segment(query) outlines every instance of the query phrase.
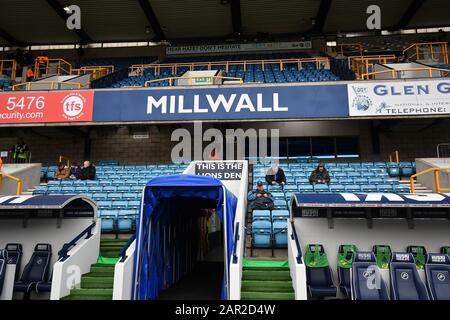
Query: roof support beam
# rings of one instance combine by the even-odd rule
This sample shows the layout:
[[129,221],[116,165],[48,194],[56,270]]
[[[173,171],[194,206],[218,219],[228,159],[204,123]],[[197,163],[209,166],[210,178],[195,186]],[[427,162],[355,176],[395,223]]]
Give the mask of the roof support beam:
[[240,36],[242,33],[242,24],[241,11],[241,7],[240,0],[231,0],[230,3],[231,16],[232,20],[233,32],[235,36]]
[[0,28],[0,37],[4,39],[13,46],[24,46],[27,45],[23,42],[15,38],[2,28]]
[[[68,16],[64,8],[58,1],[59,0],[46,0],[46,1],[61,18],[66,23]],[[78,36],[81,40],[81,43],[87,43],[92,42],[92,40],[85,31],[81,28],[82,29],[75,29],[73,30]]]
[[402,29],[406,27],[410,23],[412,19],[415,15],[420,9],[426,1],[427,0],[414,0],[406,10],[405,12],[398,22],[394,25],[388,28],[389,30],[393,31]]
[[333,0],[321,0],[318,12],[316,18],[315,24],[310,32],[315,33],[322,33],[323,28],[325,24],[329,11],[330,8]]
[[149,0],[138,0],[139,3],[151,27],[155,35],[155,39],[153,40],[164,40],[166,39],[165,35],[157,18],[149,2]]

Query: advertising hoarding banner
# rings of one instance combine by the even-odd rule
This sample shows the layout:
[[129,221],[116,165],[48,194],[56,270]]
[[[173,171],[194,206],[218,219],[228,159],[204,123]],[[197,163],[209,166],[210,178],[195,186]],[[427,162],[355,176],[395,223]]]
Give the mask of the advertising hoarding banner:
[[87,91],[64,91],[42,92],[28,92],[0,93],[0,124],[44,123],[67,122],[87,122],[92,121],[94,91],[89,90]]
[[370,116],[371,117],[382,116],[397,117],[395,116],[429,115],[450,114],[450,80],[439,80],[417,81],[383,82],[374,83],[370,82],[364,82],[352,84],[348,84],[349,114],[352,117]]

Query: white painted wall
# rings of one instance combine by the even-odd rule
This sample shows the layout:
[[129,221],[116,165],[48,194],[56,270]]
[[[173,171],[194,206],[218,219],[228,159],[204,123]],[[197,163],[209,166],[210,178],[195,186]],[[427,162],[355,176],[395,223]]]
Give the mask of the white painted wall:
[[50,299],[53,300],[58,300],[63,297],[69,295],[71,289],[79,287],[82,275],[89,272],[92,264],[95,264],[99,255],[101,230],[101,219],[99,219],[92,231],[92,236],[88,239],[81,239],[74,248],[68,252],[69,257],[64,261],[59,261],[54,264],[53,271],[51,294]]
[[295,240],[291,238],[292,231],[292,227],[289,221],[287,230],[288,238],[288,258],[290,273],[292,279],[292,283],[295,293],[295,300],[307,300],[307,293],[306,272],[306,268],[304,262],[303,255],[301,258],[301,263],[297,263],[298,251],[296,245]]
[[131,300],[132,295],[133,279],[134,264],[135,252],[136,241],[133,241],[129,247],[126,252],[127,257],[124,262],[117,262],[115,266],[114,276],[113,295],[113,300]]

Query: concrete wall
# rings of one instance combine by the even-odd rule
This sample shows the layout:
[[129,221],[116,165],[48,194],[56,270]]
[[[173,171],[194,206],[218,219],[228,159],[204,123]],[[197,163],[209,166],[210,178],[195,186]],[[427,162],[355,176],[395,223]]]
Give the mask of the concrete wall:
[[[32,164],[4,164],[2,171],[9,174],[22,180],[22,191],[25,191],[37,185],[39,185],[40,181],[40,175],[41,163],[34,163]],[[16,195],[17,191],[17,183],[16,181],[6,177],[3,177],[2,186],[1,184],[0,193],[2,195]]]
[[[450,158],[422,158],[420,159],[416,159],[416,168],[418,173],[430,168],[436,167],[443,168],[450,168]],[[435,177],[434,172],[430,172],[417,177],[417,182],[433,190],[433,192],[437,192],[436,188]],[[439,182],[441,188],[450,188],[450,171],[439,171]]]

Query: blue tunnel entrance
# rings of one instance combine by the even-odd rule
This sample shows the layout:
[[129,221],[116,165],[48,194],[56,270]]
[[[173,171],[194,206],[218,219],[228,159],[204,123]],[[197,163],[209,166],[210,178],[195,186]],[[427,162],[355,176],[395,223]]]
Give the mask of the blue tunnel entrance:
[[[220,181],[210,177],[187,175],[176,175],[155,178],[149,181],[144,189],[136,236],[136,245],[133,298],[137,300],[160,299],[228,299],[229,263],[232,250],[232,240],[235,210],[237,201],[234,195],[226,189]],[[213,215],[217,215],[221,225],[220,232],[208,233],[205,222]]]

